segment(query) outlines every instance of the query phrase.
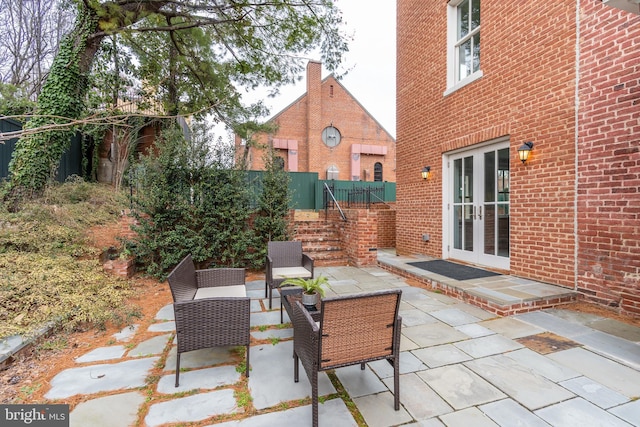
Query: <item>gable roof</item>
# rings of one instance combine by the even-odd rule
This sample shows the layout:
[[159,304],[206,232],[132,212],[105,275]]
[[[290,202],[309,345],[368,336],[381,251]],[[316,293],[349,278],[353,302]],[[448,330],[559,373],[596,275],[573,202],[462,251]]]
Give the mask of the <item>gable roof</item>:
[[[323,86],[329,79],[333,79],[362,110],[366,113],[368,117],[372,119],[376,124],[379,127],[395,142],[396,140],[378,120],[372,115],[344,85],[343,85],[332,73],[320,81]],[[309,94],[305,90],[305,92],[281,110],[277,113],[267,120],[267,123],[275,120],[281,115],[292,107],[292,106],[301,101]]]

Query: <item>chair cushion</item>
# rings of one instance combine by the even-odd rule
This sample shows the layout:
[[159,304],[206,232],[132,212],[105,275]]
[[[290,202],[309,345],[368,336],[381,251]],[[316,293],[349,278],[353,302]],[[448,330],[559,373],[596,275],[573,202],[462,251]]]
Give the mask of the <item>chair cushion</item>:
[[272,271],[273,279],[299,278],[311,278],[311,272],[303,267],[299,266],[297,267],[283,267],[273,268]]
[[227,286],[205,287],[198,289],[195,295],[194,300],[207,298],[218,297],[247,297],[245,285],[233,285],[231,286]]

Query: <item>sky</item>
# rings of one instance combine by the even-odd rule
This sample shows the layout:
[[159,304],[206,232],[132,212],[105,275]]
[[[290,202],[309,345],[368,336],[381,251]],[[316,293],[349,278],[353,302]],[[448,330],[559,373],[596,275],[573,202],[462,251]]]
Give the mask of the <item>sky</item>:
[[[344,57],[344,67],[351,70],[340,82],[371,115],[375,119],[395,138],[396,134],[395,102],[396,24],[396,0],[373,0],[368,3],[365,9],[361,0],[337,0],[336,5],[342,10],[346,32],[354,37],[349,46],[349,50]],[[270,109],[272,116],[281,111],[306,92],[306,74],[298,84],[280,88],[280,94],[275,98],[262,99]],[[323,68],[322,79],[330,74]],[[321,58],[310,58],[316,60]]]

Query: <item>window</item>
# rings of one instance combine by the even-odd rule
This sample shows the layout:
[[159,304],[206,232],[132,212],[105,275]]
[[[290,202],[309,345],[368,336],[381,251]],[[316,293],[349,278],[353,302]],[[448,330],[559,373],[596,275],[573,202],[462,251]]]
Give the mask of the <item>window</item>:
[[331,165],[327,170],[327,180],[337,180],[339,176],[339,172],[338,168],[334,165]]
[[275,156],[273,159],[274,169],[279,170],[284,170],[285,166],[285,161],[283,157],[279,156]]
[[450,1],[448,15],[448,51],[447,55],[448,61],[448,88],[445,95],[481,77],[482,73],[480,66],[480,0],[463,0],[459,1]]
[[322,139],[325,144],[329,147],[335,147],[340,143],[341,137],[339,130],[331,125],[325,128],[322,132]]
[[376,162],[374,166],[374,181],[382,181],[383,179],[383,167],[381,163],[380,162]]

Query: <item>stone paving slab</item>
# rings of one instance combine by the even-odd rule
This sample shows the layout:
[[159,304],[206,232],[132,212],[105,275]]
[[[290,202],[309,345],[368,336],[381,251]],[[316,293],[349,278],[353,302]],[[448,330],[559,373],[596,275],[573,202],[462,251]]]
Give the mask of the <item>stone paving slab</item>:
[[168,304],[159,310],[155,317],[156,320],[174,321],[175,319],[173,308],[173,304]]
[[574,394],[504,355],[497,355],[463,363],[464,365],[521,404],[531,410],[537,409],[574,397]]
[[120,332],[113,334],[113,336],[116,340],[120,342],[122,341],[126,342],[132,339],[135,334],[138,330],[140,325],[138,324],[133,324],[135,325],[128,326],[122,329]]
[[472,408],[468,408],[452,413],[444,415],[440,417],[448,427],[500,427],[478,409],[472,406]]
[[606,409],[623,404],[629,401],[627,397],[608,388],[586,377],[582,376],[577,378],[571,379],[560,383],[560,385],[601,408]]
[[601,427],[630,427],[630,424],[605,411],[589,402],[578,397],[573,399],[566,401],[535,411],[536,415],[543,419],[551,425],[555,427],[574,427],[578,426]]
[[518,349],[524,347],[520,343],[504,337],[500,335],[488,335],[490,336],[481,337],[454,343],[453,345],[472,357],[479,358],[501,353]]
[[427,347],[431,346],[451,343],[468,339],[467,335],[463,334],[452,327],[441,323],[434,324],[420,325],[417,326],[402,328],[402,334],[421,347]]
[[227,385],[232,385],[238,382],[241,378],[241,374],[237,371],[235,366],[226,365],[218,367],[194,370],[180,373],[179,386],[175,388],[175,374],[166,375],[160,378],[156,388],[159,393],[168,394],[184,393],[189,391],[201,389],[210,390]]
[[271,329],[263,331],[252,331],[251,334],[252,337],[258,340],[273,339],[286,339],[293,338],[293,328],[286,328],[284,329]]
[[117,346],[114,346],[97,348],[75,359],[75,363],[88,363],[118,359],[122,357],[126,351],[125,347],[121,345]]
[[509,352],[504,355],[518,364],[554,382],[558,382],[567,380],[578,377],[579,373],[564,365],[556,362],[551,359],[533,351],[527,348]]
[[154,427],[170,423],[179,423],[198,422],[217,415],[239,413],[243,409],[238,409],[233,390],[229,389],[224,389],[217,391],[197,394],[190,396],[171,400],[154,404],[150,406],[148,414],[145,418],[146,427]]
[[640,372],[582,348],[571,349],[547,355],[551,359],[566,366],[607,387],[630,398],[636,398],[640,396]]
[[519,427],[549,427],[549,425],[540,418],[535,415],[513,400],[511,399],[504,399],[499,401],[479,406],[479,409],[499,425],[504,426],[516,425]]
[[369,427],[383,427],[400,425],[412,421],[412,417],[401,405],[398,411],[394,411],[394,397],[391,392],[386,392],[354,398],[353,400]]
[[610,412],[624,420],[631,423],[635,426],[640,426],[640,400],[635,400],[630,402],[611,409],[610,408]]
[[455,329],[463,333],[472,338],[478,338],[484,336],[492,335],[496,333],[496,332],[492,330],[478,324],[469,324],[465,325],[456,326]]
[[[312,414],[311,405],[307,405],[300,407],[294,408],[281,411],[268,413],[241,420],[225,422],[212,425],[207,427],[298,427],[306,425],[311,425]],[[332,399],[318,405],[319,422],[319,427],[357,427],[358,425],[344,403],[341,399]]]
[[426,383],[451,406],[455,409],[458,410],[502,399],[506,397],[504,393],[471,370],[462,365],[451,365],[420,372],[418,374],[422,380]]
[[164,350],[172,334],[164,334],[166,335],[157,336],[144,341],[138,345],[128,353],[128,357],[143,357],[151,355],[156,355],[161,354]]
[[387,391],[387,387],[374,372],[373,373],[369,367],[365,365],[365,369],[361,370],[360,365],[355,365],[336,369],[335,372],[342,385],[343,385],[351,398]]
[[[453,412],[453,408],[447,403],[415,373],[400,375],[400,396],[401,404],[415,420],[426,420],[433,417]],[[393,382],[393,378],[387,378],[383,380],[390,392],[394,389]]]
[[153,332],[171,332],[175,331],[175,321],[168,321],[166,322],[156,323],[151,325],[148,327],[148,331]]
[[51,389],[46,393],[45,398],[50,399],[62,399],[81,394],[93,394],[102,392],[136,388],[145,386],[145,380],[158,360],[158,356],[121,362],[112,364],[93,365],[67,369],[56,375],[50,382]]
[[447,324],[451,326],[458,326],[466,324],[472,324],[478,322],[480,319],[463,311],[456,308],[443,309],[445,310],[434,311],[429,313],[430,315]]
[[[293,372],[293,344],[291,340],[273,345],[269,344],[251,347],[251,371],[248,384],[253,400],[254,407],[259,410],[272,407],[281,403],[305,398],[311,396],[311,386],[304,370],[300,364],[299,382],[295,384]],[[319,397],[337,392],[325,372],[320,372],[318,379],[318,389]]]
[[497,318],[481,322],[480,325],[504,336],[513,339],[541,333],[546,331],[545,330],[522,321],[509,317],[505,317],[503,318]]
[[434,368],[446,365],[467,361],[473,358],[450,343],[443,345],[417,349],[411,352],[422,361],[430,368]]
[[[233,358],[232,351],[234,347],[216,347],[212,348],[203,349],[182,353],[180,363],[180,369],[191,369],[209,367],[216,365],[227,364],[233,363]],[[164,371],[175,371],[177,355],[177,347],[173,346],[169,352],[165,362]]]
[[421,310],[414,308],[410,305],[411,309],[400,309],[399,313],[402,318],[402,326],[407,327],[420,325],[437,323],[439,321],[429,314]]
[[139,407],[145,402],[145,396],[139,392],[129,392],[102,397],[94,399],[81,403],[74,408],[69,417],[69,427],[129,427],[137,420]]

